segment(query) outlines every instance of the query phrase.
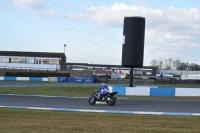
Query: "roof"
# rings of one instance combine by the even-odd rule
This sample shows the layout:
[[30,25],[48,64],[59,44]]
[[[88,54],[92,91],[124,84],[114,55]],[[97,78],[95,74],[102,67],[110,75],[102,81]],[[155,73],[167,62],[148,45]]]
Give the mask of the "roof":
[[60,58],[65,55],[64,53],[60,53],[46,52],[34,52],[20,51],[0,51],[0,56],[16,56],[31,57],[47,57],[56,58]]

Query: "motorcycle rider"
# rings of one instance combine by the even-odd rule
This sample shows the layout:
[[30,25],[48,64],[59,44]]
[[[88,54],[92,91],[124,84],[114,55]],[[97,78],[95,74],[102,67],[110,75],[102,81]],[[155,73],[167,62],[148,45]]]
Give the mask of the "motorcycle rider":
[[108,86],[103,82],[102,81],[101,86],[98,90],[99,92],[99,97],[98,95],[99,99],[102,97],[103,97],[102,100],[103,102],[106,98],[107,94],[111,93],[110,92]]

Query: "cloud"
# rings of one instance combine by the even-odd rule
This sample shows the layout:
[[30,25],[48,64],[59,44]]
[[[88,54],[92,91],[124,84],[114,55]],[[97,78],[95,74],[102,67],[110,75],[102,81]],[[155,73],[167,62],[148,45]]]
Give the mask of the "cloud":
[[53,9],[49,9],[51,10],[37,10],[32,12],[35,14],[37,14],[44,17],[48,17],[55,16],[56,15],[56,11]]
[[57,14],[55,10],[53,9],[48,9],[46,6],[46,5],[48,1],[49,0],[8,0],[12,2],[21,8],[21,9],[29,11],[34,14],[36,14],[43,17],[51,17],[56,15]]
[[7,8],[7,5],[6,4],[2,4],[1,6],[0,4],[0,10],[3,11]]
[[49,0],[9,0],[11,1],[18,6],[23,9],[38,8],[39,7],[48,1]]
[[138,12],[140,12],[140,15],[144,15],[146,11],[147,12],[150,12],[144,7],[130,6],[126,5],[123,3],[116,3],[112,5],[107,7],[91,7],[87,10],[74,15],[75,14],[67,14],[66,17],[69,18],[74,19],[81,18],[93,20],[95,23],[101,26],[107,26],[116,27],[118,28],[122,26],[124,16],[130,16],[139,15]]
[[[86,10],[75,14],[66,14],[66,19],[76,19],[74,20],[83,19],[92,21],[99,27],[108,28],[123,29],[123,21],[125,16],[141,16],[145,17],[146,21],[145,38],[145,55],[144,59],[148,65],[151,59],[157,59],[161,57],[168,58],[183,58],[184,61],[189,59],[194,61],[194,62],[198,60],[196,55],[199,54],[193,50],[200,49],[200,32],[199,34],[200,28],[200,8],[190,8],[186,9],[182,8],[177,8],[170,6],[162,10],[156,9],[151,8],[143,6],[127,5],[123,3],[114,3],[113,5],[107,6],[95,7],[93,6]],[[186,58],[187,54],[191,58]]]
[[99,42],[95,40],[88,40],[90,39],[86,40],[86,43],[89,43],[93,45],[99,45]]
[[90,29],[89,34],[93,35],[97,33],[98,29],[94,27]]
[[63,3],[64,7],[68,8],[72,8],[75,7],[71,4],[67,2],[65,2]]
[[[93,21],[97,24],[103,26],[109,26],[117,28],[119,28],[118,26],[123,24],[123,20],[125,16],[143,16],[146,18],[149,28],[154,28],[158,27],[158,26],[166,29],[167,28],[174,28],[178,29],[181,28],[181,29],[188,25],[188,21],[196,24],[191,27],[198,27],[199,29],[199,24],[196,22],[200,22],[200,10],[196,8],[186,9],[177,9],[173,7],[167,7],[166,9],[162,10],[155,9],[149,8],[142,6],[135,6],[133,5],[129,6],[123,3],[116,3],[112,5],[107,7],[91,7],[87,10],[79,13],[77,14],[67,14],[66,17],[73,19],[77,18],[82,19],[88,19]],[[170,25],[168,24],[171,23]]]

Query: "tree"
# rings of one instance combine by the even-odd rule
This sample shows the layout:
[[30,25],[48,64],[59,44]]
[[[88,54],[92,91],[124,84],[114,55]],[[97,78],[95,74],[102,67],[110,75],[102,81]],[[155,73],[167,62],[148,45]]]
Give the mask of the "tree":
[[153,60],[152,59],[150,63],[151,65],[152,66],[156,68],[158,68],[158,60],[154,59]]
[[181,61],[179,57],[178,59],[174,60],[173,63],[174,68],[178,70],[181,70]]
[[161,69],[163,68],[163,60],[165,59],[161,58],[160,58],[158,62],[158,66],[160,70]]
[[171,68],[170,63],[168,59],[165,59],[164,62],[165,62],[164,67],[166,70],[170,70]]
[[168,58],[168,63],[170,71],[173,67],[173,59],[172,58]]
[[180,70],[186,70],[187,66],[187,64],[183,62],[182,62],[180,66]]
[[194,71],[198,71],[199,70],[199,66],[195,63],[191,63],[189,66],[189,70]]
[[156,59],[151,60],[150,64],[152,64],[150,65],[158,69],[163,69],[163,68],[167,70],[175,69],[178,70],[187,70],[188,67],[188,70],[196,71],[200,71],[200,65],[199,65],[195,63],[191,63],[190,65],[186,62],[181,62],[181,60],[182,59],[178,58],[174,60],[173,58],[163,59],[165,58],[159,58],[158,60]]

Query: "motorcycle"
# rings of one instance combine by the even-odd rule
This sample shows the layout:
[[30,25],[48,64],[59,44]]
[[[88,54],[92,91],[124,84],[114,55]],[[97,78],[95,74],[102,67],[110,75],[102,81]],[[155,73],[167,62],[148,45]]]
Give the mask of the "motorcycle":
[[97,101],[104,102],[108,103],[107,104],[112,106],[113,105],[116,103],[116,100],[117,98],[113,96],[115,95],[119,92],[112,92],[107,95],[104,101],[102,101],[103,96],[102,98],[101,96],[100,99],[98,95],[101,93],[96,90],[92,93],[92,95],[89,99],[89,104],[92,105],[96,104]]

